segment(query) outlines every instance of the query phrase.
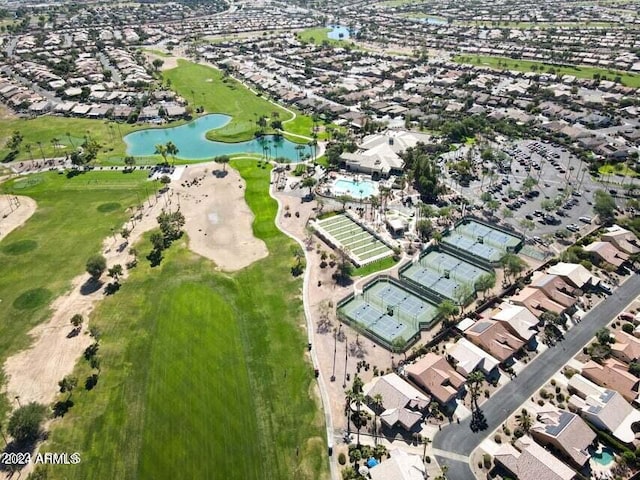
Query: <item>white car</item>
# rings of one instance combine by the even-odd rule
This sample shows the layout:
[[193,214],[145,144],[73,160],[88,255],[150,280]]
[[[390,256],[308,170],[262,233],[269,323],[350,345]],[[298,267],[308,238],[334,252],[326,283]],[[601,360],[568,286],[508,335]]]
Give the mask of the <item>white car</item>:
[[610,285],[604,282],[600,282],[599,285],[600,289],[604,291],[605,293],[610,294],[613,292],[613,287]]

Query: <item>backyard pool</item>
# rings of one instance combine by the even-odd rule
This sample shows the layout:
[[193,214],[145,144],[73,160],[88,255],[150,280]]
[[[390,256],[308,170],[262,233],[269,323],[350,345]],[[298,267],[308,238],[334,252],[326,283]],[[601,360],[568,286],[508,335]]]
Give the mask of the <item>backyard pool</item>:
[[610,464],[610,463],[614,461],[614,457],[613,453],[611,449],[607,447],[603,447],[597,451],[592,453],[591,458],[596,462],[601,465],[606,466]]
[[335,196],[347,195],[357,199],[364,199],[378,194],[378,187],[376,183],[368,180],[359,180],[352,178],[338,178],[333,184],[331,188],[332,191]]
[[267,135],[259,139],[235,143],[229,143],[206,140],[206,132],[214,129],[221,128],[229,122],[231,117],[220,114],[209,114],[178,127],[146,129],[134,132],[125,136],[124,140],[127,145],[127,154],[134,156],[149,156],[154,155],[156,145],[165,144],[170,141],[174,143],[179,150],[178,157],[187,160],[201,160],[210,159],[217,156],[244,153],[256,153],[260,155],[267,155],[271,158],[283,157],[293,162],[297,162],[307,154],[312,154],[311,148],[305,145],[303,149],[297,150],[297,144],[281,137],[277,139],[272,135]]

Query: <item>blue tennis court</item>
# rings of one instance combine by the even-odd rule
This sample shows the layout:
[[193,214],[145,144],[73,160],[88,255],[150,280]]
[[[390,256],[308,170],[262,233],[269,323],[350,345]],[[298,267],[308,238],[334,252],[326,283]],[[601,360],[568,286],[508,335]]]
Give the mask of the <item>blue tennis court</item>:
[[454,230],[442,240],[443,242],[468,252],[480,258],[494,263],[499,261],[508,252],[517,249],[522,243],[522,239],[515,235],[509,234],[499,229],[488,226],[473,220],[466,220],[456,226]]

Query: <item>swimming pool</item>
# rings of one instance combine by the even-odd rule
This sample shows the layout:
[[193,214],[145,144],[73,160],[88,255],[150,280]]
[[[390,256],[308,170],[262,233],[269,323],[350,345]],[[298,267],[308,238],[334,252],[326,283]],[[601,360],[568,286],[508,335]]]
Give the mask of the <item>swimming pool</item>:
[[348,27],[339,25],[332,25],[328,27],[332,29],[327,33],[327,38],[335,40],[344,40],[350,38],[350,31]]
[[340,178],[335,181],[332,187],[332,190],[335,196],[348,195],[357,199],[364,199],[378,194],[378,188],[376,183],[368,180],[358,180],[350,178]]
[[312,154],[311,148],[305,144],[303,149],[297,150],[297,144],[281,137],[277,138],[272,135],[268,135],[245,142],[229,143],[206,140],[206,132],[215,129],[223,127],[231,120],[230,116],[219,114],[209,114],[177,127],[149,129],[136,131],[125,136],[124,140],[127,145],[127,154],[134,156],[149,156],[154,155],[156,145],[165,144],[170,141],[174,143],[179,150],[178,157],[187,160],[201,160],[210,159],[216,156],[243,153],[256,153],[260,155],[266,154],[269,158],[283,157],[293,162],[297,162],[307,154]]
[[614,457],[613,453],[611,449],[607,447],[603,447],[600,451],[592,453],[591,458],[599,464],[604,466],[608,465],[614,461]]

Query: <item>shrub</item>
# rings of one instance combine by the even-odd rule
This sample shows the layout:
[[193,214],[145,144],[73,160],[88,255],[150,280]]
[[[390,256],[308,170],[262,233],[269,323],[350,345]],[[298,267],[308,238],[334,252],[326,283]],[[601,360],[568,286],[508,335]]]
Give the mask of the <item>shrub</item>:
[[505,434],[505,435],[510,436],[511,434],[511,432],[509,428],[505,426],[504,428],[503,426],[503,430]]
[[514,430],[514,436],[515,438],[519,438],[523,436],[525,432],[520,428],[519,427]]
[[338,456],[338,461],[340,465],[345,465],[346,463],[346,456],[342,451]]
[[633,334],[634,328],[633,324],[627,322],[622,326],[622,330],[626,333],[629,334]]
[[555,393],[558,394],[561,392],[561,389],[558,385],[555,389]]
[[501,444],[502,442],[501,436],[498,434],[497,434],[494,436],[494,440],[497,444]]
[[7,430],[18,443],[34,442],[40,434],[42,421],[44,421],[46,410],[46,406],[32,402],[17,409],[10,418]]
[[540,399],[539,401],[538,399],[538,405],[543,406],[545,404],[544,400]]
[[544,389],[543,388],[540,392],[540,397],[544,399],[547,399],[549,395],[547,391]]
[[554,379],[553,378],[550,382],[552,386],[556,386],[556,380]]
[[426,456],[425,458],[425,462],[428,464],[432,463],[431,462],[431,460],[430,456]]
[[483,456],[483,464],[485,469],[491,469],[492,459],[490,455],[485,453]]

